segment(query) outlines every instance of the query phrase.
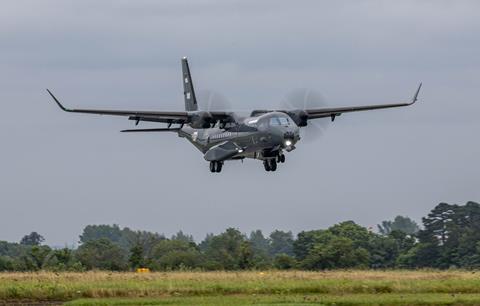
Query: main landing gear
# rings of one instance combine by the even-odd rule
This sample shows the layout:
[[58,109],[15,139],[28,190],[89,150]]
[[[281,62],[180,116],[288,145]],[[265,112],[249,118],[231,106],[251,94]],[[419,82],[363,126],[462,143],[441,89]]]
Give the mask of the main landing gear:
[[210,164],[210,170],[212,173],[217,172],[217,173],[221,172],[223,164],[223,162],[221,161],[211,161]]
[[276,157],[264,160],[263,162],[265,170],[268,171],[276,171],[278,163],[284,163],[285,161],[285,155],[281,153],[279,153]]
[[276,171],[277,167],[277,163],[276,159],[266,159],[268,160],[264,160],[264,167],[266,171]]

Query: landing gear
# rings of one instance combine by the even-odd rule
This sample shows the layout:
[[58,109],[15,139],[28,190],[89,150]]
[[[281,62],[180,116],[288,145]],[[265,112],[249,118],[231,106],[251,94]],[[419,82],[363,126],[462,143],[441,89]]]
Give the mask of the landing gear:
[[277,162],[280,163],[284,163],[285,161],[285,155],[280,153],[277,157]]
[[210,170],[212,173],[217,172],[217,173],[221,172],[223,166],[223,162],[221,161],[211,161],[210,164]]
[[277,163],[276,159],[266,159],[268,160],[264,160],[264,167],[266,171],[276,171],[277,167]]
[[268,161],[269,160],[264,160],[263,162],[265,170],[267,171],[271,171],[270,164]]

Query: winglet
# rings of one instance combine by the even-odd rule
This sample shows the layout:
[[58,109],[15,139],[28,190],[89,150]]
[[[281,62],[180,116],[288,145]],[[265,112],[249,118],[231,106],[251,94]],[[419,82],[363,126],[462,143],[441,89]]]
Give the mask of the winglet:
[[422,83],[420,83],[417,90],[416,91],[415,95],[414,95],[410,104],[414,104],[417,100],[418,95],[422,86]]
[[46,89],[47,91],[56,103],[63,111],[70,112],[71,110],[64,107],[52,93],[49,89]]

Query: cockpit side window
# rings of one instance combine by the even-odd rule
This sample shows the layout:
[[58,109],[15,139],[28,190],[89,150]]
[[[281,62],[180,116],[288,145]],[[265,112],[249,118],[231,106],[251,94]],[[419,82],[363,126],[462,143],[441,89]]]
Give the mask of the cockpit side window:
[[277,126],[281,125],[281,124],[278,117],[271,117],[269,122],[270,126]]
[[283,125],[285,126],[290,125],[290,122],[288,118],[284,117],[280,117],[279,120],[282,126]]
[[284,117],[272,117],[269,122],[270,126],[286,126],[290,125],[290,122],[288,118]]

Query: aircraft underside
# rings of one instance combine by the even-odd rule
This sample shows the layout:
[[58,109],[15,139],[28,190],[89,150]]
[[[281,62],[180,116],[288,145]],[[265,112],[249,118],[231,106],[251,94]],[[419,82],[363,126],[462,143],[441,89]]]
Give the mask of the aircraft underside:
[[[225,131],[213,128],[211,129],[194,129],[190,127],[185,127],[178,131],[179,137],[185,138],[204,154],[204,159],[210,162],[210,171],[213,173],[218,173],[222,171],[224,163],[228,160],[256,159],[262,161],[266,171],[276,171],[279,163],[284,163],[286,159],[283,150],[279,145],[265,141],[257,141],[254,139],[268,139],[269,134],[262,137],[255,133],[238,133]],[[222,134],[228,135],[223,138]],[[290,150],[294,149],[293,145]]]

